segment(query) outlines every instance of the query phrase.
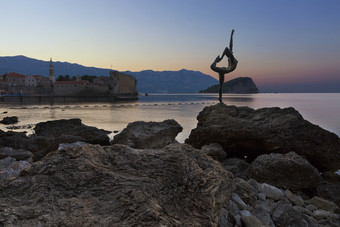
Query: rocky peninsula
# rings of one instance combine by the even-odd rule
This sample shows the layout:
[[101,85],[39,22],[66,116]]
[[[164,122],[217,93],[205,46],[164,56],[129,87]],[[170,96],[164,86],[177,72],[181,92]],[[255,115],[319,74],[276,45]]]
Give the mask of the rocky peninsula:
[[[252,78],[248,77],[239,77],[234,79],[233,79],[224,83],[223,84],[222,89],[222,93],[228,93],[245,94],[249,94],[258,93],[259,91]],[[207,89],[198,91],[201,93],[218,93],[219,91],[219,84],[208,87]]]
[[182,128],[175,120],[166,120],[162,122],[132,122],[110,142],[107,134],[111,132],[82,124],[80,119],[60,120],[40,123],[35,126],[33,135],[28,136],[24,133],[0,131],[0,226],[7,226],[198,226],[340,226],[340,174],[340,138],[334,134],[308,122],[294,108],[265,108],[256,110],[246,107],[239,107],[217,104],[203,109],[197,117],[198,123],[184,144],[177,143],[175,139]]

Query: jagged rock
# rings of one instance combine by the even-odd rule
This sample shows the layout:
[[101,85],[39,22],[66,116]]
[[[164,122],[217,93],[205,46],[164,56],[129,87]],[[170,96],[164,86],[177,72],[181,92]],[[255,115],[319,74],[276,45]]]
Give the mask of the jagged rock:
[[120,133],[114,137],[112,144],[124,144],[129,146],[133,148],[142,149],[148,149],[161,148],[165,146],[174,142],[177,135],[183,129],[175,120],[171,119],[172,120],[166,120],[162,122],[146,122],[140,121],[129,123],[127,127]]
[[266,199],[266,198],[265,194],[261,193],[258,193],[258,198],[261,200],[265,201]]
[[234,219],[230,217],[228,213],[227,208],[228,207],[224,206],[221,211],[220,218],[219,223],[218,221],[218,226],[221,227],[234,227]]
[[[21,171],[30,167],[31,165],[32,164],[27,161],[15,161],[17,160],[11,157],[7,157],[5,158],[0,160],[0,181],[2,181],[5,179],[10,179],[15,177],[19,175]],[[1,214],[0,216],[0,224],[1,222]]]
[[240,210],[237,205],[236,203],[231,200],[228,200],[230,201],[226,204],[225,209],[227,210],[228,214],[228,220],[232,225],[233,226],[237,226],[235,225],[241,226],[241,221]]
[[197,117],[198,123],[196,128],[192,130],[190,135],[186,142],[194,147],[199,149],[206,144],[215,143],[219,143],[227,153],[228,157],[235,157],[244,158],[245,155],[250,160],[254,160],[258,155],[273,153],[285,153],[293,151],[300,155],[305,156],[310,163],[321,171],[332,170],[338,170],[340,161],[340,140],[338,136],[306,121],[293,107],[283,109],[277,108],[264,108],[256,110],[246,107],[229,106],[221,104],[211,106],[205,107]]
[[336,211],[340,211],[338,206],[334,203],[325,199],[321,198],[317,196],[316,196],[311,199],[306,201],[304,201],[308,204],[309,204],[313,205],[321,209],[329,211],[334,213]]
[[275,202],[272,200],[263,200],[265,201],[260,200],[256,200],[252,208],[251,206],[250,209],[251,213],[259,219],[262,223],[262,224],[273,227],[275,226],[273,221],[271,217],[271,212],[276,206]]
[[259,194],[259,184],[256,180],[252,179],[250,179],[247,181],[251,186],[252,188],[254,193],[257,195]]
[[317,207],[313,205],[310,204],[306,206],[307,209],[312,212],[318,209],[317,208]]
[[297,206],[303,207],[304,205],[304,200],[301,198],[302,197],[294,194],[289,190],[285,190],[284,195],[285,193],[285,195],[289,200],[292,203]]
[[241,216],[249,216],[252,214],[247,210],[241,210],[240,212]]
[[34,129],[36,135],[41,136],[57,138],[63,135],[67,135],[81,137],[80,141],[86,142],[92,144],[109,145],[109,137],[106,135],[112,132],[106,131],[82,124],[81,119],[71,119],[67,120],[63,119],[61,120],[50,121],[39,123],[37,124]]
[[274,223],[278,226],[287,226],[316,227],[318,226],[313,220],[306,216],[300,213],[295,210],[290,206],[280,201],[273,210],[272,212],[272,216]]
[[259,219],[263,225],[270,226],[270,227],[275,226],[270,214],[270,211],[268,211],[265,209],[261,207],[257,207],[256,209],[252,210],[251,209],[251,213]]
[[0,123],[7,125],[10,124],[14,124],[18,122],[18,117],[16,116],[12,116],[10,117],[4,117],[3,120],[0,121]]
[[80,141],[76,141],[78,142],[70,143],[63,143],[59,144],[58,149],[59,150],[67,149],[69,148],[73,148],[79,146],[86,145],[87,143]]
[[340,220],[340,216],[339,214],[335,214],[332,212],[324,210],[317,210],[313,212],[313,216],[316,220],[325,219],[334,220],[338,220],[338,221]]
[[238,194],[234,193],[232,193],[232,201],[234,201],[237,205],[240,210],[243,209],[241,210],[247,209],[247,206],[244,202],[239,196]]
[[136,150],[124,145],[115,145],[104,147],[97,145],[87,145],[51,152],[39,162],[34,162],[32,166],[15,179],[10,181],[0,181],[0,224],[6,226],[131,226],[135,225],[146,226],[213,226],[217,225],[221,209],[228,201],[234,188],[233,176],[222,168],[219,163],[214,162],[200,151],[184,144],[174,144],[158,150]]
[[232,173],[236,177],[244,179],[248,179],[247,175],[247,171],[250,165],[246,162],[238,158],[231,158],[225,160],[221,163],[223,167],[223,168]]
[[241,220],[245,227],[258,227],[262,226],[262,224],[260,220],[255,216],[251,215],[243,215],[242,217],[241,215]]
[[316,187],[320,182],[322,178],[317,169],[310,164],[306,159],[301,156],[294,153],[294,152],[290,152],[286,154],[268,154],[262,155],[256,158],[252,163],[248,171],[248,176],[260,182],[265,182],[272,185],[283,188],[287,188],[295,190],[306,188]]
[[324,219],[318,220],[319,227],[340,227],[339,218],[338,219],[334,219],[332,220],[328,219]]
[[240,178],[235,178],[235,186],[236,186],[235,190],[240,197],[244,202],[248,204],[252,204],[256,199],[256,196],[251,185],[246,181]]
[[11,130],[26,129],[30,129],[34,126],[31,124],[27,125],[23,125],[17,126],[11,125],[13,126],[7,126],[6,128]]
[[215,160],[220,162],[226,159],[227,155],[226,153],[221,146],[222,145],[216,144],[218,143],[214,143],[212,144],[206,145],[201,148],[202,151],[206,154],[211,157]]
[[266,195],[265,196],[274,200],[280,200],[284,195],[280,189],[274,186],[264,183],[259,185],[259,191]]
[[32,153],[26,150],[20,149],[15,149],[8,147],[2,147],[4,148],[0,148],[0,159],[2,159],[8,157],[12,157],[16,159],[17,160],[24,160],[31,159],[33,155],[32,154]]
[[299,206],[293,206],[293,209],[302,214],[306,215],[311,216],[313,215],[311,211],[309,209]]

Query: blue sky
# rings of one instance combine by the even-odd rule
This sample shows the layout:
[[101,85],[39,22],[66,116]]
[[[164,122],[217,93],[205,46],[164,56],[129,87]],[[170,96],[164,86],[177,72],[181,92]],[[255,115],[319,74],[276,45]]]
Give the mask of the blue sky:
[[[148,69],[159,70],[178,70],[183,69],[196,70],[217,77],[209,68],[213,60],[220,54],[228,43],[231,29],[235,28],[234,43],[234,53],[239,62],[238,68],[226,77],[251,76],[260,87],[290,86],[307,82],[312,84],[325,83],[340,84],[340,1],[336,0],[274,0],[245,0],[241,1],[213,0],[102,0],[95,1],[83,0],[60,0],[56,1],[36,0],[0,0],[1,13],[0,18],[1,31],[0,40],[0,56],[22,55],[47,61],[51,57],[56,61],[66,61],[91,66],[121,70],[139,71]],[[220,65],[226,64],[225,60]]]

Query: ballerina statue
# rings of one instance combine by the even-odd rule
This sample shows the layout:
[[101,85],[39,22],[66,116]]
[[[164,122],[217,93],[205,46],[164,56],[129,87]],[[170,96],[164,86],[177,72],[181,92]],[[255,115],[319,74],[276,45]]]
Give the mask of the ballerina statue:
[[[235,58],[232,51],[233,47],[233,35],[235,30],[233,29],[232,29],[230,41],[229,46],[229,47],[230,48],[226,47],[221,57],[218,55],[213,63],[212,63],[210,67],[211,69],[219,74],[219,99],[220,103],[224,103],[222,101],[222,88],[224,81],[224,75],[233,71],[236,69],[238,61]],[[224,55],[228,57],[228,67],[217,67],[216,64],[220,62],[223,59]]]

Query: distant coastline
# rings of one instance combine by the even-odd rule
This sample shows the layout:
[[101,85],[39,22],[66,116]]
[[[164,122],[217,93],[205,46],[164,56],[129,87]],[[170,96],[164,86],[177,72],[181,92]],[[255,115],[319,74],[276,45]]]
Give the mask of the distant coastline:
[[52,59],[50,59],[49,68],[49,76],[47,77],[40,75],[25,75],[14,72],[6,73],[0,76],[0,96],[5,102],[8,100],[13,100],[22,102],[29,99],[41,101],[43,97],[49,99],[59,97],[76,97],[79,99],[82,97],[107,97],[114,100],[121,97],[125,98],[136,99],[138,96],[136,85],[137,81],[133,76],[116,71],[111,70],[109,76],[99,76],[101,77],[93,76],[78,76],[70,78],[67,74],[65,77],[59,76],[56,82],[54,70]]

